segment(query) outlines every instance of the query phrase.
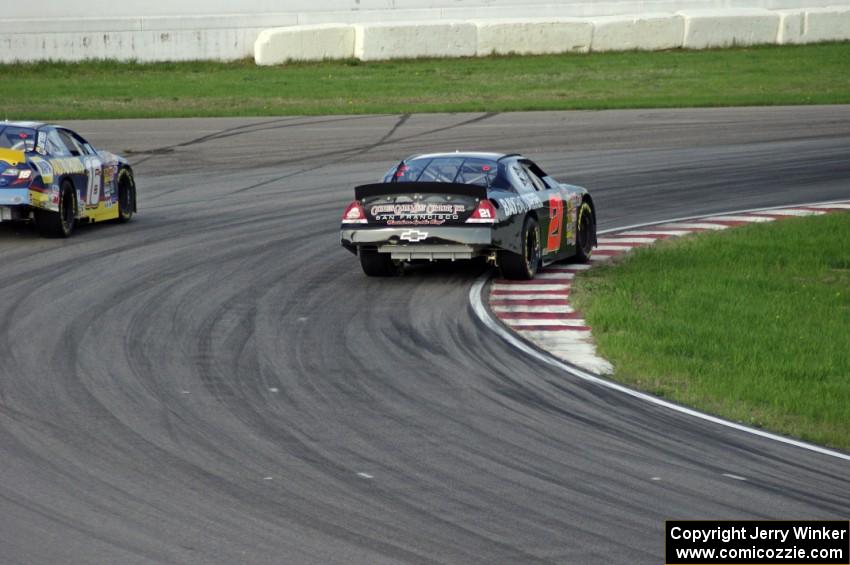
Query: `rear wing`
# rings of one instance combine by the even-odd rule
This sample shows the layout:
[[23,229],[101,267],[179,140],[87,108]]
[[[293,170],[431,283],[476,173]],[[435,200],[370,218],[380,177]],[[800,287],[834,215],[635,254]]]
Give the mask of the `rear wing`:
[[355,200],[360,200],[369,197],[404,194],[436,194],[459,195],[482,199],[487,198],[487,188],[483,186],[454,183],[420,182],[389,182],[363,185],[355,187]]

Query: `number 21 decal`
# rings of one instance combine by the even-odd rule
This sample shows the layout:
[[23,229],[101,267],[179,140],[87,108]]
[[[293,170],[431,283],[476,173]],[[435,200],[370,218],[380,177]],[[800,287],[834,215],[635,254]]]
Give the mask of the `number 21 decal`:
[[549,199],[549,207],[550,217],[546,252],[559,252],[561,245],[561,236],[564,216],[563,211],[563,201],[560,195],[551,195]]

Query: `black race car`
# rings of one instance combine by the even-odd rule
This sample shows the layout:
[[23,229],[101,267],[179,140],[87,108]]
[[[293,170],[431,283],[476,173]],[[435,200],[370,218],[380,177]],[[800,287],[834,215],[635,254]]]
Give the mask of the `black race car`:
[[381,183],[355,187],[355,200],[344,210],[341,229],[341,245],[359,256],[363,271],[370,276],[389,276],[397,273],[405,262],[483,258],[500,267],[504,277],[511,279],[532,279],[541,265],[569,258],[583,262],[588,260],[596,241],[596,214],[593,202],[587,190],[581,187],[557,182],[532,161],[520,155],[469,152],[428,154],[411,156],[390,169]]

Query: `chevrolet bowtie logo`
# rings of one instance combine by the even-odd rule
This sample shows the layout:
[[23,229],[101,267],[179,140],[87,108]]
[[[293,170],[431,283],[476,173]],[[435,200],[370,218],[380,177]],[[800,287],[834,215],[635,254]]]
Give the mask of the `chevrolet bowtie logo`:
[[405,230],[400,236],[401,240],[406,240],[412,242],[418,242],[423,240],[428,237],[428,233],[415,230]]

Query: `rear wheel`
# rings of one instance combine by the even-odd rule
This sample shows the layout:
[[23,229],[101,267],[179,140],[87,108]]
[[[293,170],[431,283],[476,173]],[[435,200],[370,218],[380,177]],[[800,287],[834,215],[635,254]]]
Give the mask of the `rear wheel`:
[[359,248],[358,253],[362,269],[366,275],[376,277],[385,277],[392,276],[398,273],[399,269],[392,259],[390,254],[383,254],[375,250]]
[[503,250],[499,254],[499,264],[503,278],[515,280],[529,280],[534,278],[541,262],[541,251],[539,229],[538,223],[532,218],[526,218],[521,234],[521,246],[522,250],[519,254]]
[[64,238],[69,237],[73,231],[75,222],[76,210],[76,198],[74,190],[70,182],[66,181],[61,184],[58,212],[54,212],[45,210],[36,210],[35,214],[36,224],[41,235],[45,237]]
[[592,250],[595,240],[595,234],[596,228],[592,210],[589,203],[585,201],[581,205],[578,210],[575,260],[579,262],[587,262],[591,259]]
[[130,221],[133,215],[135,207],[135,188],[131,174],[125,169],[119,174],[118,187],[118,222],[123,223]]

